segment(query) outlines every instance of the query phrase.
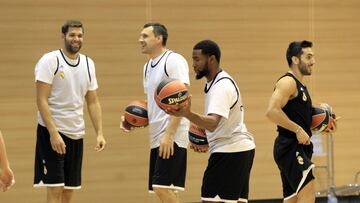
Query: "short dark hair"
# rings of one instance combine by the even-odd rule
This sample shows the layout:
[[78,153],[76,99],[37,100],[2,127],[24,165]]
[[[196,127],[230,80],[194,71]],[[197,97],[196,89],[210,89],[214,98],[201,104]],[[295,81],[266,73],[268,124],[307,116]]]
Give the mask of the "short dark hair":
[[193,47],[193,50],[199,49],[202,50],[202,53],[207,55],[210,56],[214,55],[218,63],[220,63],[221,53],[220,49],[216,42],[215,42],[211,40],[203,40],[199,42]]
[[164,45],[165,47],[167,42],[168,36],[167,28],[162,24],[158,23],[148,23],[144,25],[143,28],[152,27],[153,27],[153,32],[156,37],[160,35],[161,35],[163,40],[162,43],[163,47]]
[[82,28],[83,33],[84,31],[83,24],[78,20],[69,20],[65,22],[61,29],[62,32],[65,36],[71,26],[72,27]]
[[305,48],[311,48],[313,44],[311,41],[308,41],[304,40],[302,41],[294,41],[289,44],[286,54],[286,57],[289,67],[292,65],[292,58],[293,56],[300,57],[303,53],[302,49]]

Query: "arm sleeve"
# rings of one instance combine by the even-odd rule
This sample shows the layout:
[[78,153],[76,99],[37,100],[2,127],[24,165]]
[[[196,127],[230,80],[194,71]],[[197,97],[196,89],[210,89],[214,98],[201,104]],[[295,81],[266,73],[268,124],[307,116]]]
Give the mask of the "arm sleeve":
[[58,60],[55,54],[50,53],[46,53],[48,54],[43,55],[37,63],[35,67],[35,82],[37,81],[41,81],[50,84],[52,84],[55,73],[58,67]]
[[184,83],[188,85],[190,85],[189,74],[189,69],[188,64],[184,57],[183,57],[179,54],[175,53],[171,53],[168,58],[166,62],[166,72],[167,72],[169,77],[172,78],[179,80]]
[[210,92],[210,97],[208,101],[207,112],[205,113],[210,114],[216,114],[221,116],[227,119],[229,115],[230,111],[230,107],[236,102],[237,98],[237,93],[235,88],[231,81],[227,80],[221,80],[211,88],[215,88]]

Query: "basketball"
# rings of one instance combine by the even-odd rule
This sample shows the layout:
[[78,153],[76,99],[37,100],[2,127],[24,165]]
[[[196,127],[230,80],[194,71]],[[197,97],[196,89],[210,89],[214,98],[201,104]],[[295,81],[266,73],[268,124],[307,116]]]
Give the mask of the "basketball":
[[146,101],[145,101],[133,101],[126,107],[124,115],[125,119],[131,126],[136,127],[144,127],[148,125],[147,103]]
[[319,104],[313,105],[312,110],[312,120],[311,127],[312,131],[322,132],[325,130],[331,129],[333,127],[336,117],[333,111],[331,106],[325,103],[321,103]]
[[336,119],[336,115],[333,109],[329,104],[325,103],[320,103],[320,106],[327,110],[329,114],[329,119],[328,128],[327,126],[326,130],[330,129],[332,130],[335,124]]
[[188,90],[184,83],[178,80],[170,78],[167,78],[159,83],[154,93],[154,98],[159,107],[164,110],[169,108],[173,110],[177,110],[178,109],[178,105],[185,104],[184,102],[187,100],[188,96]]
[[207,151],[209,147],[208,144],[208,142],[206,136],[205,130],[204,130],[200,128],[196,125],[192,123],[191,123],[188,134],[189,136],[189,140],[196,148],[201,150],[202,151]]

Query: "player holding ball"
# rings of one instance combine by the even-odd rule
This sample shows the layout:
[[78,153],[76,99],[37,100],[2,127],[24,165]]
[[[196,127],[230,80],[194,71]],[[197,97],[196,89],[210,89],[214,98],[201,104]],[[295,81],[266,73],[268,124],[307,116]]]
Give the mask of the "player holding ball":
[[[202,202],[232,202],[245,203],[248,199],[250,172],[252,167],[255,151],[255,145],[253,136],[248,132],[244,122],[244,109],[242,100],[239,89],[235,81],[230,75],[220,68],[220,48],[216,43],[210,40],[204,40],[199,42],[194,46],[192,55],[194,70],[196,74],[196,79],[206,78],[205,91],[205,111],[203,116],[191,110],[191,96],[185,103],[188,105],[184,105],[178,110],[166,109],[167,113],[177,116],[181,116],[186,118],[199,127],[206,130],[206,135],[209,146],[209,150],[210,156],[208,161],[208,165],[204,173],[201,195]],[[202,149],[197,150],[202,152]]]

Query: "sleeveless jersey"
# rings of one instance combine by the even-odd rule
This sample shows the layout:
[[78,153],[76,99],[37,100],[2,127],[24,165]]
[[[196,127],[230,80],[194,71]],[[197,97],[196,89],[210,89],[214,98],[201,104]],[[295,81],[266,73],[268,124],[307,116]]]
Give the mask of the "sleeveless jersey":
[[[297,97],[294,98],[288,101],[287,103],[282,109],[287,116],[291,120],[303,128],[308,135],[310,136],[312,135],[310,127],[311,127],[312,115],[312,102],[309,94],[306,87],[301,82],[297,80],[295,76],[290,73],[286,73],[286,74],[282,76],[279,80],[284,77],[288,76],[293,78],[296,82],[297,89],[298,93]],[[291,131],[280,126],[278,126],[279,137],[280,136],[290,137],[296,139],[296,137],[295,133]]]
[[[35,70],[35,81],[40,81],[53,85],[48,100],[48,102],[52,118],[54,121],[58,131],[72,139],[81,139],[85,133],[85,126],[83,116],[83,107],[86,93],[92,90],[96,90],[98,86],[95,74],[95,66],[93,61],[87,56],[80,54],[79,55],[78,59],[74,60],[69,59],[61,50],[56,50],[43,55],[36,65]],[[39,124],[46,127],[39,111],[38,114],[38,120]]]
[[[168,50],[161,55],[156,58],[149,60],[144,66],[144,90],[147,95],[147,106],[148,110],[149,126],[150,146],[153,150],[153,148],[159,147],[161,137],[163,136],[168,125],[170,116],[163,111],[163,110],[159,108],[154,99],[154,93],[159,83],[166,78],[170,77],[178,80],[186,84],[190,85],[189,76],[189,70],[188,65],[185,59],[179,54],[173,52]],[[189,121],[182,117],[179,125],[175,134],[175,141],[177,145],[183,148],[187,148],[188,143],[188,139]]]
[[209,144],[209,149],[210,153],[217,152],[234,152],[247,151],[255,148],[254,138],[248,131],[244,122],[244,109],[242,100],[239,89],[232,77],[224,71],[220,71],[211,82],[208,82],[205,87],[205,115],[214,114],[218,115],[222,117],[216,129],[212,132],[206,130],[206,134]]

